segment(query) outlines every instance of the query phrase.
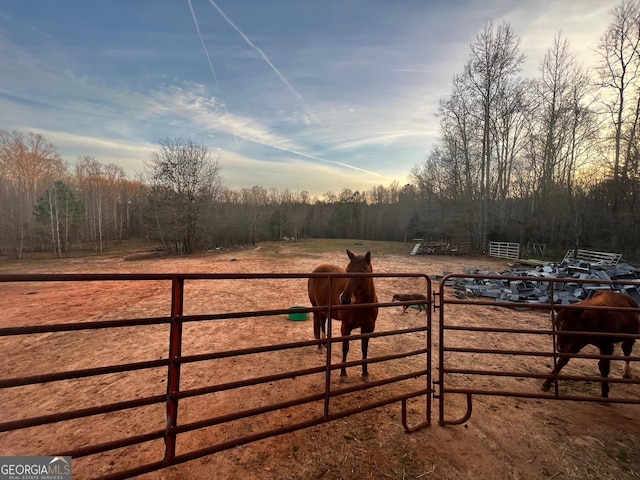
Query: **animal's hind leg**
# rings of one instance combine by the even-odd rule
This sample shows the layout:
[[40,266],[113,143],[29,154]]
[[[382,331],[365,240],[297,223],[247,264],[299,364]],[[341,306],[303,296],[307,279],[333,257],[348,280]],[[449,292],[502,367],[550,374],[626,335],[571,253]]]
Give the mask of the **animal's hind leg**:
[[[609,385],[606,379],[610,372],[610,359],[600,359],[598,363],[599,368],[601,376],[605,378],[602,382],[601,393],[602,398],[608,398],[609,390]],[[600,348],[600,355],[612,355],[614,348],[613,343],[606,345],[602,345]]]
[[[622,342],[622,350],[625,357],[630,357],[635,340],[636,339],[629,339]],[[630,368],[630,364],[629,360],[625,359],[625,364],[623,378],[631,378]]]
[[[313,312],[314,316],[314,336],[316,340],[322,339],[323,341],[326,337],[326,316],[320,312]],[[318,344],[318,350],[320,353],[323,349],[323,344]]]

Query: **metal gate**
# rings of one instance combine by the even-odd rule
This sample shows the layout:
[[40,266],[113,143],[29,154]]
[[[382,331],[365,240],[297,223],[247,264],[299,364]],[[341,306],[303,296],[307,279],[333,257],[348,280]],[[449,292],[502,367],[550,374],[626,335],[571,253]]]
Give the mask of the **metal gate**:
[[[318,277],[334,278],[353,274],[126,274],[0,275],[0,285],[19,284],[29,285],[25,295],[36,294],[40,288],[54,288],[65,296],[65,287],[79,282],[93,285],[96,292],[107,290],[111,282],[126,282],[133,289],[141,283],[147,288],[167,294],[166,314],[157,316],[76,321],[65,323],[48,323],[0,328],[0,344],[6,353],[18,344],[28,354],[33,350],[44,356],[42,370],[17,375],[10,373],[18,368],[7,354],[0,384],[0,398],[32,397],[13,418],[5,408],[0,428],[0,438],[5,446],[13,444],[17,437],[31,439],[35,450],[40,429],[56,429],[62,436],[57,451],[28,452],[34,455],[61,455],[74,457],[73,470],[83,476],[122,479],[151,472],[258,440],[298,430],[394,403],[400,403],[403,427],[410,432],[430,425],[432,384],[431,367],[431,334],[432,290],[430,278],[421,274],[358,274],[383,279],[413,278],[423,282],[427,308],[420,325],[348,337],[353,340],[369,337],[401,337],[407,348],[368,358],[365,363],[383,365],[398,362],[401,366],[369,383],[356,382],[339,388],[331,383],[331,372],[344,366],[354,368],[364,363],[352,349],[349,361],[343,364],[332,359],[332,346],[345,338],[332,335],[330,321],[327,340],[313,340],[311,325],[306,326],[300,340],[263,343],[232,349],[227,345],[205,351],[185,352],[189,345],[184,336],[188,329],[194,337],[203,336],[206,328],[244,328],[250,320],[253,335],[262,328],[277,328],[267,320],[290,314],[291,308],[251,309],[213,314],[205,313],[187,314],[190,299],[206,298],[205,285],[218,282],[281,282]],[[204,418],[192,418],[188,402],[215,402],[216,398],[239,389],[247,389],[247,397],[261,391],[263,403],[235,408]],[[95,358],[106,358],[108,363],[83,367],[86,358],[72,358],[62,369],[51,372],[47,362],[55,362],[63,348],[80,350],[84,336],[97,333],[104,341],[104,347],[95,352]],[[181,436],[209,428],[220,427],[245,420],[249,423],[243,431],[224,440],[187,451],[179,448]],[[300,350],[315,348],[320,344],[327,346],[325,358],[300,354],[287,370],[266,374],[260,367],[255,375],[241,375],[242,364],[257,367],[268,365],[268,355],[292,355]],[[317,379],[305,395],[288,398],[268,398],[268,386],[276,382],[298,382],[305,378]],[[132,353],[140,342],[158,343],[157,358],[143,358],[134,362],[118,360]],[[146,463],[120,470],[109,455],[125,449]],[[260,417],[288,412],[279,428],[259,429]],[[409,425],[407,402],[413,400],[423,405],[414,425]],[[128,431],[118,432],[121,423],[137,413],[145,420]],[[354,407],[340,400],[368,389],[365,401]],[[219,361],[219,378],[203,384],[196,382],[211,370]],[[104,420],[104,438],[81,437]],[[58,400],[52,407],[36,395],[46,395]],[[127,332],[116,342],[110,342],[112,331]],[[324,307],[296,308],[296,313],[310,313]],[[125,382],[121,395],[111,392],[119,382]],[[398,307],[399,303],[381,302],[379,308]],[[126,298],[114,298],[114,306],[126,302]],[[329,308],[358,308],[353,306]]]
[[[599,385],[602,377],[577,373],[568,366],[555,378],[550,393],[541,391],[542,381],[547,378],[560,357],[569,356],[574,359],[568,365],[574,365],[586,359],[588,368],[595,369],[598,359],[623,360],[622,355],[601,355],[584,351],[575,355],[559,353],[556,346],[556,336],[551,319],[555,314],[554,309],[573,308],[568,304],[550,303],[567,282],[597,289],[637,289],[640,285],[639,281],[606,281],[570,278],[527,278],[528,281],[544,283],[549,292],[546,302],[517,303],[474,296],[472,290],[461,294],[450,287],[457,279],[472,280],[479,283],[489,281],[508,282],[512,281],[523,282],[523,276],[503,276],[476,274],[451,274],[442,279],[437,297],[439,313],[437,349],[439,372],[435,385],[434,398],[439,399],[439,425],[451,425],[465,423],[471,417],[474,395],[601,402]],[[614,385],[607,401],[613,403],[640,404],[639,395],[628,392],[619,384],[640,384],[640,377],[626,379],[613,370],[608,380]],[[460,408],[453,408],[450,401],[461,397],[465,406],[460,415]],[[640,357],[632,354],[627,360],[637,363]],[[640,335],[615,335],[619,337],[640,338]],[[593,382],[588,392],[584,386],[585,382]],[[591,334],[605,336],[612,334]]]
[[[455,294],[449,285],[456,278],[519,280],[523,277],[458,274],[444,276],[434,300],[430,279],[424,274],[378,273],[361,275],[394,281],[407,277],[424,281],[427,311],[416,326],[374,332],[364,336],[380,338],[367,362],[382,370],[397,361],[401,366],[367,384],[357,381],[342,387],[331,383],[331,373],[343,365],[330,354],[344,338],[332,335],[329,327],[327,340],[311,340],[311,325],[305,325],[302,340],[265,342],[232,349],[221,344],[206,350],[190,351],[189,335],[202,335],[200,328],[244,328],[246,324],[265,329],[281,328],[282,323],[267,323],[290,313],[290,308],[250,309],[213,314],[194,311],[190,305],[207,296],[206,285],[235,281],[276,283],[305,280],[312,276],[335,278],[352,274],[224,274],[0,275],[0,284],[29,284],[26,294],[37,293],[37,288],[56,288],[64,295],[64,286],[80,282],[103,288],[111,282],[127,282],[133,287],[141,283],[167,295],[167,315],[93,320],[0,328],[0,345],[6,353],[0,387],[0,399],[47,390],[50,395],[69,394],[64,407],[31,413],[39,401],[25,403],[28,412],[9,418],[6,407],[0,427],[0,441],[9,446],[17,435],[36,439],[40,428],[51,428],[72,433],[101,420],[112,422],[115,438],[79,440],[55,454],[73,456],[75,467],[92,466],[101,465],[100,478],[127,478],[178,464],[261,439],[298,430],[394,403],[400,403],[403,427],[410,432],[430,425],[432,396],[438,400],[440,426],[465,422],[471,415],[475,395],[602,402],[597,384],[602,378],[563,371],[556,379],[552,393],[543,393],[539,387],[561,355],[555,347],[556,334],[549,319],[550,303],[517,304]],[[54,371],[46,368],[23,375],[12,374],[16,367],[11,344],[19,341],[27,352],[40,348],[54,357],[58,351],[46,348],[53,337],[64,339],[64,346],[80,345],[85,335],[96,332],[104,338],[107,364],[87,367],[74,364]],[[265,403],[234,408],[201,418],[192,418],[189,402],[213,402],[230,391],[264,392],[271,383],[286,382],[297,385],[308,378],[305,394],[284,399],[265,396]],[[126,383],[125,394],[112,401],[79,401],[84,382],[95,382],[96,392],[103,396],[119,379],[138,372],[150,372],[154,381]],[[211,428],[222,428],[245,420],[249,426],[236,435],[221,439],[187,451],[180,447],[182,437]],[[322,343],[327,347],[325,356],[301,355],[293,357],[290,370],[266,373],[261,370],[270,355],[294,355],[302,349],[313,349]],[[639,397],[624,390],[630,384],[640,384],[640,378],[622,379],[614,373],[608,380],[614,384],[609,402],[639,404]],[[158,357],[123,361],[138,341],[158,341]],[[120,470],[109,462],[109,455],[124,448],[146,463]],[[142,409],[146,421],[131,430],[118,432],[118,422]],[[260,419],[281,412],[294,412],[284,416],[279,428],[259,429]],[[195,381],[204,372],[209,372],[218,361],[233,377],[215,373],[203,384]],[[618,360],[623,357],[581,353],[573,363],[603,358]],[[110,331],[127,330],[126,342],[110,343]],[[410,400],[422,406],[410,426],[407,404]],[[346,366],[357,371],[362,362],[353,348]],[[439,312],[438,336],[432,337],[432,310]],[[546,278],[553,299],[553,290],[568,280]],[[599,285],[639,287],[639,282],[603,282]],[[367,392],[356,408],[348,402],[349,396]],[[385,351],[377,346],[398,337],[401,341]],[[437,355],[438,377],[432,381],[432,355]],[[382,309],[415,303],[379,302]],[[239,375],[244,364],[256,368],[255,374]],[[593,382],[590,393],[576,388],[587,380]],[[451,400],[463,398],[464,410],[451,406]],[[320,311],[322,307],[296,309],[296,313]],[[594,283],[590,280],[570,280],[576,283]],[[634,355],[628,359],[636,363],[640,358]],[[570,308],[555,303],[553,308]],[[364,335],[352,335],[354,341]]]

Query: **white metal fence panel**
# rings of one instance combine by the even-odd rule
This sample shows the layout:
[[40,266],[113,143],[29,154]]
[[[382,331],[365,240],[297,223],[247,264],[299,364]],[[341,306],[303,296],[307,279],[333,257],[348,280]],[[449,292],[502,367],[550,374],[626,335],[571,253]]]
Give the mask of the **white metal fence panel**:
[[490,242],[489,251],[490,256],[495,257],[502,258],[515,259],[515,260],[519,259],[520,247],[520,243],[502,242]]

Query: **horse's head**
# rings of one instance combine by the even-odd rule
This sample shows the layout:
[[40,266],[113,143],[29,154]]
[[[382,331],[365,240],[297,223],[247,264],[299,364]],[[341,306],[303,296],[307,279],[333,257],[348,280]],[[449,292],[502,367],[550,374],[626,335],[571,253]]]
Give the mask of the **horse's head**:
[[585,315],[589,315],[588,311],[573,309],[556,309],[556,314],[554,319],[555,329],[558,332],[556,337],[558,352],[571,352],[575,347],[576,342],[580,342],[580,339],[574,335],[561,333],[564,332],[573,332],[585,329],[580,325],[583,321],[582,319]]
[[[356,302],[358,298],[362,298],[365,295],[369,296],[373,291],[371,278],[363,277],[357,278],[349,278],[347,284],[340,295],[340,304],[347,305]],[[370,251],[363,255],[357,255],[347,249],[347,254],[350,258],[350,262],[345,270],[350,273],[363,272],[372,272],[371,257]]]

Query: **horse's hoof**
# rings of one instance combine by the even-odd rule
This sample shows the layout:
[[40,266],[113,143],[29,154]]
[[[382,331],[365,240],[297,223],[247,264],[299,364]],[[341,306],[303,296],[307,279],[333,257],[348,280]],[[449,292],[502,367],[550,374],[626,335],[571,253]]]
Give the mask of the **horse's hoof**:
[[370,378],[368,374],[366,375],[362,375],[362,379],[364,383],[368,383],[370,382]]
[[349,377],[345,375],[341,375],[340,378],[341,383],[349,383]]
[[549,391],[550,389],[550,384],[544,383],[543,383],[541,387],[541,390],[545,392]]

